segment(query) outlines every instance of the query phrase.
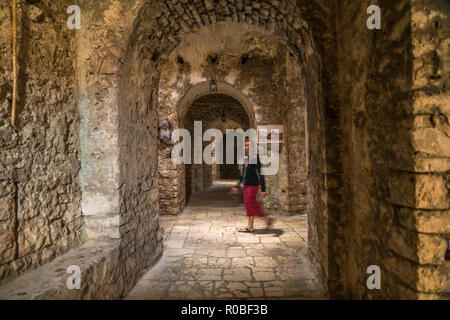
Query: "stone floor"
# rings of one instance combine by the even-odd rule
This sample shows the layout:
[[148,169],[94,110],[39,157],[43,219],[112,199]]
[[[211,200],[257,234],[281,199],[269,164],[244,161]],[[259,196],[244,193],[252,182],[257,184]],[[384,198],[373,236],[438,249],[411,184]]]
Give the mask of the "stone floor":
[[277,219],[271,230],[264,230],[265,225],[261,219],[255,222],[255,234],[238,233],[237,229],[246,225],[247,220],[241,199],[232,197],[228,192],[233,182],[227,181],[218,181],[208,191],[194,194],[191,198],[188,206],[180,216],[161,216],[161,224],[165,231],[165,246],[163,255],[157,264],[146,273],[125,299],[320,299],[324,296],[314,275],[307,254],[307,216],[297,216],[291,217],[273,216]]

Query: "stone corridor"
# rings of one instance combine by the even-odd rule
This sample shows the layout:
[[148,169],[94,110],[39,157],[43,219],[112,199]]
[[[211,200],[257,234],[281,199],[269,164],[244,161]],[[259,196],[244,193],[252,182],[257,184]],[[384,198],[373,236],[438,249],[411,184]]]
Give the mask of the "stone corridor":
[[[332,0],[103,0],[9,0],[0,2],[0,299],[280,299],[450,299],[450,0],[380,0],[376,1]],[[238,177],[238,144],[244,145],[237,132],[267,148],[271,159],[262,165],[275,169],[265,176],[266,197],[262,200],[267,214],[279,215],[273,231],[264,231],[263,221],[257,221],[257,234],[241,234],[236,231],[247,223],[242,200],[229,195],[230,180]],[[272,133],[275,128],[281,132],[278,140]]]
[[264,222],[260,220],[255,222],[255,234],[237,233],[238,229],[247,224],[245,209],[240,199],[232,198],[228,192],[234,181],[218,181],[207,191],[195,193],[181,216],[161,216],[160,221],[164,231],[164,252],[159,262],[142,277],[125,299],[283,299],[321,299],[324,295],[314,274],[307,253],[307,215],[295,216],[275,216],[276,220],[271,230],[265,230]]

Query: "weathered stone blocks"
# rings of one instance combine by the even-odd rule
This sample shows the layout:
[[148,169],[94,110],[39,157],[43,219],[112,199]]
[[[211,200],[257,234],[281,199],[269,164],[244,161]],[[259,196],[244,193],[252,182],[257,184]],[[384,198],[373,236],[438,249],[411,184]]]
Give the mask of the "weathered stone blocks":
[[399,223],[409,230],[415,230],[420,233],[439,234],[450,234],[450,214],[448,210],[425,210],[418,210],[406,208],[399,208],[398,215]]
[[399,255],[407,258],[420,264],[431,264],[438,265],[443,264],[446,250],[447,250],[447,240],[438,235],[417,233],[397,226],[389,235],[388,242],[389,247]]
[[446,186],[446,178],[440,174],[417,174],[405,172],[394,172],[389,178],[390,201],[395,204],[412,208],[435,209],[446,209],[450,207],[450,199],[448,196],[448,190]]
[[9,124],[12,88],[11,51],[11,3],[4,2],[0,4],[0,79],[0,166],[0,240],[0,282],[16,276],[29,268],[48,261],[69,248],[77,245],[81,230],[80,221],[81,213],[79,202],[81,192],[77,182],[77,175],[80,167],[78,157],[79,118],[76,103],[75,59],[76,55],[74,41],[65,25],[66,17],[65,10],[59,10],[64,5],[63,1],[41,1],[39,5],[24,3],[18,4],[18,30],[19,98],[17,114],[17,127],[15,131]]
[[8,232],[2,231],[0,231],[0,259],[3,263],[7,263],[13,261],[15,257],[16,250],[16,246],[15,239],[16,239],[15,234],[13,231]]
[[446,157],[450,157],[450,137],[440,130],[433,128],[424,128],[413,131],[413,135],[414,143],[415,143],[417,151],[423,152],[433,156]]

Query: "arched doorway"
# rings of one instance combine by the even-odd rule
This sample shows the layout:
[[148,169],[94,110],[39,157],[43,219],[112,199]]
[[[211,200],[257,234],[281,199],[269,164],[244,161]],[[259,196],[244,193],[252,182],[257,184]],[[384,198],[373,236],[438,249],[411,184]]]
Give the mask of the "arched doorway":
[[[157,134],[158,121],[170,116],[174,118],[175,129],[192,101],[209,92],[211,80],[217,81],[218,94],[228,94],[240,102],[244,108],[255,113],[254,119],[249,112],[250,124],[254,126],[272,121],[288,121],[288,115],[298,107],[302,108],[305,119],[308,124],[305,128],[306,146],[304,150],[308,155],[308,183],[311,187],[307,191],[310,220],[310,249],[322,280],[326,280],[327,260],[327,227],[325,198],[326,192],[323,176],[325,165],[323,122],[324,113],[321,107],[319,76],[321,66],[310,35],[303,30],[292,32],[277,32],[244,22],[218,22],[188,33],[194,38],[186,37],[188,47],[190,40],[206,39],[209,44],[200,56],[206,55],[206,64],[201,59],[196,62],[200,69],[188,65],[190,59],[171,55],[180,44],[167,38],[161,43],[147,21],[159,13],[157,8],[147,5],[139,9],[134,29],[127,41],[126,59],[120,69],[120,76],[105,97],[116,97],[118,108],[109,115],[117,118],[116,127],[118,131],[111,130],[112,137],[110,144],[105,144],[94,134],[85,140],[83,187],[83,201],[89,229],[93,238],[104,236],[110,227],[121,242],[136,245],[134,260],[139,261],[141,255],[154,258],[144,260],[150,263],[156,259],[161,247],[161,233],[158,220],[161,201],[158,201],[160,188],[158,166],[165,161],[158,155]],[[205,53],[220,40],[216,35],[218,30],[245,35],[250,40],[244,44],[252,51],[247,57],[245,53],[228,55],[223,65],[218,64],[214,52]],[[289,193],[282,184],[274,182],[278,194],[274,193],[272,205],[276,207],[289,206]],[[104,212],[112,212],[121,219],[120,226],[94,223]],[[181,72],[175,72],[175,78],[165,79],[165,65],[166,61],[176,61]],[[97,147],[97,152],[108,154],[108,163],[116,164],[107,171],[102,160],[97,161],[88,150]],[[86,119],[101,117],[105,109],[98,108],[86,108]],[[220,67],[232,62],[240,67],[240,75],[226,72]],[[98,100],[102,97],[84,86],[80,91],[88,100],[92,93]],[[180,201],[173,207],[175,213],[181,211],[186,200],[179,196]],[[95,186],[99,176],[111,182],[99,187]],[[146,234],[149,238],[137,243],[134,234]],[[283,160],[286,169],[289,159],[289,151],[285,147]],[[167,174],[177,177],[185,177],[174,168]],[[179,190],[185,189],[182,184],[177,183],[170,185]],[[239,40],[233,43],[237,51],[243,42]],[[266,79],[271,83],[268,87],[258,85]],[[275,58],[283,59],[286,63],[278,64],[273,62]],[[264,115],[271,107],[276,116]],[[173,93],[169,99],[160,97],[168,92]],[[99,202],[109,206],[104,210],[98,207]],[[292,84],[277,81],[280,76]],[[290,99],[293,93],[302,99]],[[251,73],[258,66],[259,74]],[[187,80],[182,74],[190,72]],[[289,181],[287,176],[278,181]],[[279,90],[288,87],[291,92]],[[203,31],[210,36],[203,37]],[[173,79],[178,83],[174,87]]]
[[[249,117],[239,101],[229,96],[221,94],[209,94],[197,99],[190,105],[187,113],[180,123],[185,128],[191,132],[194,132],[194,121],[201,122],[203,132],[210,129],[216,129],[220,131],[224,137],[223,150],[223,164],[216,164],[212,165],[202,164],[197,165],[193,164],[186,165],[186,196],[188,200],[190,193],[201,190],[205,190],[212,185],[214,179],[238,179],[240,174],[237,161],[233,164],[227,164],[225,160],[227,155],[226,152],[226,140],[225,138],[226,130],[232,130],[241,129],[245,131],[249,129],[250,123]],[[204,142],[205,147],[210,143]],[[235,159],[237,156],[237,152],[235,152]],[[234,148],[237,150],[237,143]]]

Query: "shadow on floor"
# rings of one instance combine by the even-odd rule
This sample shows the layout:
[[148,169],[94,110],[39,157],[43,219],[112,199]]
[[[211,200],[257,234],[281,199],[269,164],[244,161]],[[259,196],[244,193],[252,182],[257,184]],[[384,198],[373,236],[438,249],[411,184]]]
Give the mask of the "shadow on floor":
[[270,230],[264,229],[254,229],[254,233],[256,234],[263,235],[268,235],[272,234],[278,237],[284,234],[285,232],[281,229],[268,229]]

